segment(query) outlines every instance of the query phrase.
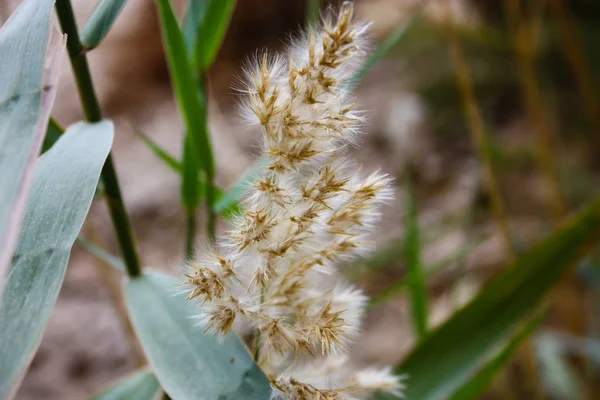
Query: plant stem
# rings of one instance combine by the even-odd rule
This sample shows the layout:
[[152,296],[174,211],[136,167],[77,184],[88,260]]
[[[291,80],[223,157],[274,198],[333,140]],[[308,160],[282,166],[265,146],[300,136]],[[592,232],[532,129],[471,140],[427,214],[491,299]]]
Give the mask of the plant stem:
[[[206,216],[206,232],[210,243],[213,244],[215,241],[216,217],[214,209],[215,198],[214,191],[214,167],[210,171],[205,169],[205,194]],[[204,128],[207,136],[208,134],[208,107],[209,99],[208,76],[207,71],[200,71],[198,79],[203,102]]]
[[194,256],[195,233],[196,229],[196,216],[194,212],[189,212],[186,217],[186,231],[185,256],[188,260],[193,258]]
[[462,99],[465,114],[471,137],[483,167],[483,178],[490,197],[492,213],[503,240],[506,253],[510,260],[514,259],[515,251],[510,235],[508,220],[500,192],[499,186],[494,172],[489,148],[488,139],[485,132],[485,128],[475,96],[472,82],[469,73],[467,63],[454,27],[454,24],[450,9],[445,22],[445,27],[450,47],[450,51],[456,74],[458,86]]
[[[85,117],[88,122],[98,122],[102,120],[102,113],[94,89],[85,51],[80,40],[71,2],[70,0],[56,0],[55,6],[60,25],[63,31],[67,36],[67,49],[73,70]],[[109,154],[103,168],[101,176],[105,187],[105,194],[110,214],[128,273],[132,278],[141,274],[141,265],[137,254],[130,222],[123,201],[111,154]]]

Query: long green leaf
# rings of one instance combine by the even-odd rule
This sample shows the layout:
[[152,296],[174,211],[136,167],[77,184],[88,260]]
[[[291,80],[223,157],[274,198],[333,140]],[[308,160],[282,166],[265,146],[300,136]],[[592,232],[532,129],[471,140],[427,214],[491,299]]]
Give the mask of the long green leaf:
[[23,211],[27,192],[30,186],[36,159],[39,153],[45,133],[51,107],[54,101],[59,68],[65,44],[64,38],[55,30],[50,31],[50,18],[53,2],[38,0],[25,0],[0,29],[0,203],[0,293],[2,292],[3,282],[19,233],[19,225]]
[[200,96],[198,90],[198,83],[194,75],[186,49],[183,36],[169,0],[157,0],[164,44],[176,99],[183,115],[187,131],[191,133],[198,161],[208,176],[214,176],[214,164],[210,142],[206,126],[206,117],[204,101]]
[[185,301],[185,294],[177,294],[178,286],[177,279],[163,273],[148,271],[141,277],[130,280],[125,283],[125,294],[127,305],[134,327],[154,372],[164,390],[175,400],[212,400],[216,399],[241,400],[264,400],[269,398],[270,392],[269,381],[259,368],[252,360],[246,348],[234,334],[228,334],[221,343],[212,333],[203,333],[203,329],[194,324],[194,307]]
[[85,49],[89,50],[98,46],[110,29],[125,4],[126,0],[100,0],[97,4],[81,31],[81,41]]
[[[587,252],[600,233],[600,198],[596,198],[590,205],[567,224],[522,256],[481,291],[479,295],[442,325],[426,337],[396,368],[396,373],[408,375],[406,397],[412,399],[429,400],[446,398],[461,386],[489,357],[494,348],[501,342],[522,318],[536,306],[577,260]],[[391,398],[382,393],[380,399]]]
[[170,154],[148,136],[139,130],[135,130],[136,135],[140,138],[145,145],[166,165],[172,170],[180,175],[182,171],[182,165],[175,157]]
[[7,398],[15,390],[41,339],[42,333],[61,286],[72,246],[88,212],[103,165],[110,149],[113,137],[113,123],[106,121],[95,124],[79,123],[71,126],[50,150],[41,157],[36,168],[23,219],[23,226],[0,305],[0,398]]
[[546,312],[539,312],[529,319],[514,335],[500,352],[495,356],[471,379],[451,396],[449,400],[470,400],[478,398],[492,382],[494,378],[500,371],[504,365],[508,362],[524,340],[530,335],[537,326]]
[[202,21],[197,27],[198,31],[196,39],[194,57],[194,63],[198,71],[206,71],[212,65],[224,38],[235,7],[235,0],[206,0],[206,4]]
[[91,398],[90,400],[156,400],[161,392],[160,385],[152,372],[146,368],[135,372],[117,382]]
[[182,172],[181,170],[182,179],[181,194],[184,207],[188,215],[194,214],[202,198],[202,189],[205,185],[200,181],[201,177],[199,177],[193,145],[192,139],[188,133],[186,132],[183,147],[183,151]]
[[416,201],[413,192],[410,174],[409,172],[405,179],[405,194],[404,198],[405,204],[405,213],[406,217],[405,222],[406,231],[404,248],[407,273],[407,283],[410,295],[410,303],[413,322],[413,327],[418,337],[423,337],[427,332],[428,316],[428,308],[426,280],[421,263],[420,254],[421,248],[420,244],[418,218]]

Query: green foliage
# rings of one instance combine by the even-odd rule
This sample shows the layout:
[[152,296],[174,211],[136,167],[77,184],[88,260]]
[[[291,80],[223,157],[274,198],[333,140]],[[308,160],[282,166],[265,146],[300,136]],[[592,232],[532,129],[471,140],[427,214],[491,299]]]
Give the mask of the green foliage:
[[[1,283],[18,237],[18,228],[27,191],[31,182],[34,165],[42,144],[51,107],[54,99],[56,82],[58,78],[57,68],[64,45],[57,40],[50,43],[50,19],[52,4],[46,1],[37,0],[29,0],[24,2],[2,27],[0,33],[0,143],[0,294],[2,290]],[[45,58],[50,62],[48,69],[44,71]],[[44,84],[48,89],[44,95]]]
[[263,400],[268,398],[270,393],[270,382],[251,358],[246,348],[233,333],[227,334],[222,343],[211,333],[202,333],[193,321],[194,316],[182,293],[177,294],[179,280],[163,273],[149,271],[140,277],[125,282],[125,294],[127,306],[136,332],[157,378],[166,392],[175,400],[195,399],[200,400],[226,399]]
[[64,133],[64,129],[54,118],[50,118],[44,139],[41,152],[43,153],[50,149],[59,138]]
[[[534,308],[595,241],[600,231],[600,198],[597,198],[575,218],[532,249],[519,257],[517,261],[486,286],[467,306],[457,312],[446,322],[426,337],[396,368],[396,372],[410,376],[406,393],[407,397],[423,400],[444,399],[455,391],[488,359],[493,348],[504,340],[511,329],[529,312]],[[381,394],[380,399],[390,398]]]
[[79,235],[76,240],[78,244],[85,248],[89,252],[96,257],[112,267],[121,273],[126,273],[126,268],[123,261],[117,257],[113,255],[103,248],[93,243],[83,236]]
[[144,369],[135,372],[127,376],[91,398],[90,400],[156,400],[161,392],[161,388],[152,371]]
[[413,326],[417,335],[422,338],[427,332],[428,316],[428,306],[426,280],[422,267],[420,257],[421,250],[416,200],[413,191],[410,173],[408,173],[405,179],[404,186],[405,217],[405,227],[406,231],[405,236],[404,250],[406,263],[407,275],[406,280],[410,295],[410,300],[413,322]]
[[126,0],[100,0],[97,4],[81,31],[81,40],[83,47],[89,50],[90,49],[97,47],[107,34],[125,4]]
[[199,71],[206,71],[213,63],[220,48],[231,19],[235,6],[235,0],[204,0],[205,3],[201,21],[197,25],[197,31],[193,56],[194,67]]
[[517,331],[503,348],[480,370],[451,396],[449,400],[468,400],[477,399],[492,382],[494,378],[511,358],[523,342],[533,331],[538,325],[545,313],[540,311],[532,317]]
[[41,157],[37,165],[24,215],[21,234],[0,304],[0,331],[3,335],[0,344],[0,398],[5,398],[15,390],[41,339],[42,333],[61,286],[72,246],[90,207],[102,167],[111,147],[113,135],[113,126],[111,122],[105,121],[97,124],[79,123],[71,126],[52,148]]
[[191,136],[200,165],[208,176],[214,176],[214,165],[210,143],[206,126],[206,112],[203,103],[205,99],[200,97],[197,89],[199,84],[193,73],[185,46],[184,39],[169,0],[158,0],[158,7],[164,44],[176,99],[184,119],[187,131]]
[[181,163],[173,156],[156,143],[149,137],[139,130],[136,130],[135,133],[150,150],[167,166],[176,173],[181,174],[182,168]]

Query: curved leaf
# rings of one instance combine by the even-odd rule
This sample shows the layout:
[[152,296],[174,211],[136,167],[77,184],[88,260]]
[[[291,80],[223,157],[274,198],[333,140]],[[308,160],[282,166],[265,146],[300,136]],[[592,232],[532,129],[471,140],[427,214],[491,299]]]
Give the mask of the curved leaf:
[[[509,333],[524,316],[537,306],[560,279],[589,249],[596,241],[600,233],[600,198],[597,198],[584,210],[568,223],[518,259],[511,268],[506,269],[483,289],[472,301],[424,339],[417,346],[396,369],[396,373],[408,376],[406,394],[408,399],[433,400],[446,398],[464,384],[490,357],[496,346],[506,340]],[[380,394],[378,399],[390,399],[390,395]]]
[[96,6],[82,29],[80,36],[83,47],[89,50],[98,46],[110,29],[125,4],[126,0],[100,0]]
[[117,382],[93,397],[89,400],[156,400],[161,392],[160,385],[151,371],[147,369],[144,369],[133,373]]
[[235,0],[207,0],[202,17],[202,22],[197,26],[198,32],[196,38],[194,61],[196,68],[200,71],[205,71],[212,65],[221,46],[235,7]]
[[263,400],[270,397],[270,382],[251,358],[246,348],[234,334],[228,334],[222,343],[212,334],[206,333],[193,322],[194,311],[186,301],[184,294],[176,294],[178,282],[174,277],[154,271],[149,271],[140,277],[125,282],[125,294],[127,305],[134,327],[154,372],[164,390],[175,400],[212,400],[216,399],[229,400]]
[[48,121],[50,109],[54,101],[59,68],[65,44],[64,39],[56,30],[50,30],[50,18],[53,1],[27,0],[19,7],[0,29],[0,101],[0,293],[2,292],[3,282],[17,239],[27,191],[30,185],[36,160],[40,150]]
[[23,219],[23,226],[11,268],[0,304],[0,398],[4,399],[14,392],[40,341],[44,328],[61,286],[72,246],[90,207],[101,170],[111,146],[113,135],[112,122],[104,121],[96,124],[78,123],[69,128],[50,150],[41,157],[36,168]]

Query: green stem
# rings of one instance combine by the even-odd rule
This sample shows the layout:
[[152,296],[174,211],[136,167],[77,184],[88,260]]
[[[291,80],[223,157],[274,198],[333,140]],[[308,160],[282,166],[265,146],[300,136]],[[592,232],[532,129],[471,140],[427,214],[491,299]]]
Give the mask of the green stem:
[[[216,218],[216,214],[214,210],[215,197],[214,192],[214,168],[210,171],[205,169],[205,195],[206,217],[206,231],[210,243],[214,244],[215,240]],[[203,119],[204,123],[204,129],[207,136],[208,134],[208,104],[209,100],[208,85],[208,78],[207,71],[199,71],[198,74],[199,75],[198,79],[199,89],[202,95],[202,102],[204,117]]]
[[188,260],[192,259],[194,256],[195,233],[196,231],[196,217],[194,212],[189,212],[186,217],[186,232],[185,255]]
[[[70,0],[56,0],[56,11],[62,31],[67,35],[67,49],[73,70],[85,117],[88,122],[97,122],[102,120],[102,113],[94,89],[85,51],[80,40],[71,2]],[[124,205],[116,173],[110,153],[102,170],[102,178],[105,188],[105,195],[111,217],[126,266],[128,274],[132,277],[140,275],[141,267],[134,242],[130,221]]]

